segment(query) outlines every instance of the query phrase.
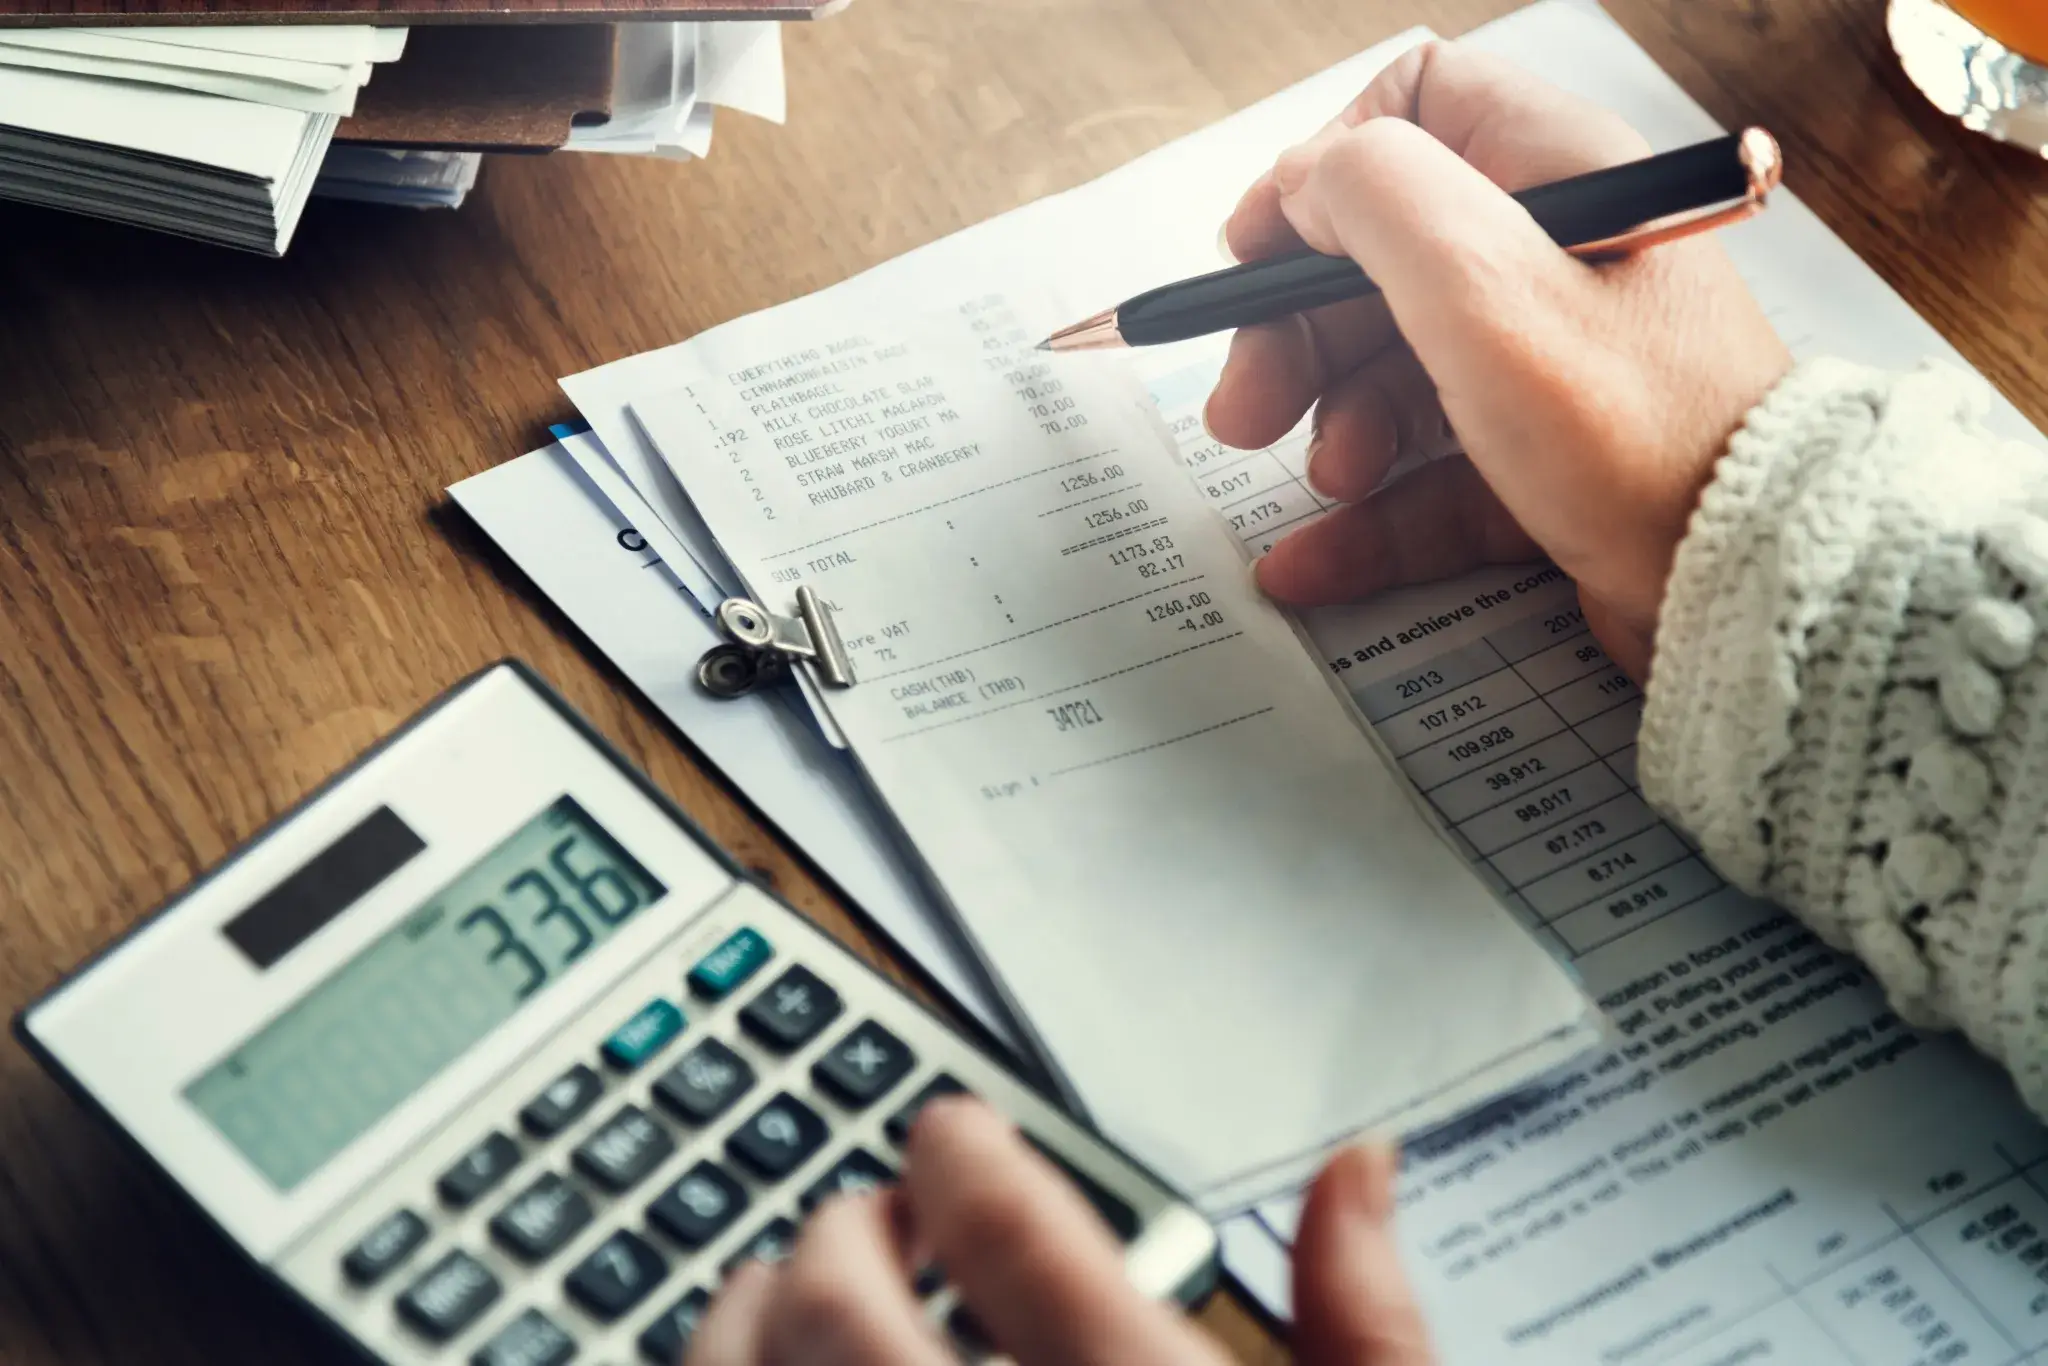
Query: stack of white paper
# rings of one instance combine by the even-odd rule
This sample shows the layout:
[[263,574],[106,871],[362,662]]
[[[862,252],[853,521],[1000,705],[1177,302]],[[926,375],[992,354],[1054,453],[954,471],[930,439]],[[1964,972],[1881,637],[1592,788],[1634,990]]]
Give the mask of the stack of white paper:
[[339,116],[91,75],[0,67],[0,197],[112,219],[272,255],[281,255],[293,233]]

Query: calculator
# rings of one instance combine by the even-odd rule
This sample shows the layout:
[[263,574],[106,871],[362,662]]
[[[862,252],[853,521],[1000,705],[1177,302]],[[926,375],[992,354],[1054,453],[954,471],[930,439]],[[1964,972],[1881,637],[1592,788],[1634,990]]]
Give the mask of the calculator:
[[[808,1213],[831,1194],[889,1183],[918,1108],[944,1093],[973,1092],[1004,1114],[1072,1181],[1126,1248],[1126,1270],[1141,1293],[1193,1305],[1215,1284],[1218,1246],[1212,1226],[1174,1191],[755,883],[525,666],[508,660],[465,680],[23,1013],[16,1028],[37,1059],[128,1139],[260,1268],[371,1358],[388,1363],[470,1362],[477,1366],[675,1366],[723,1277],[747,1259],[786,1257]],[[966,1359],[990,1353],[939,1273],[914,1286]]]

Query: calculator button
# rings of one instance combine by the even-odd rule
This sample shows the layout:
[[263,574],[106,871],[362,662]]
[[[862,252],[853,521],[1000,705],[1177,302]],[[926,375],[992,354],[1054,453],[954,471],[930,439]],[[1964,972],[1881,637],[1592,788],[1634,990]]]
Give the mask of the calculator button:
[[648,1220],[687,1249],[701,1248],[723,1233],[745,1210],[749,1202],[745,1191],[735,1178],[714,1163],[704,1161],[691,1168],[647,1209]]
[[1122,1239],[1128,1241],[1139,1232],[1141,1225],[1135,1210],[1127,1203],[1081,1172],[1046,1143],[1027,1133],[1025,1140],[1069,1179],[1109,1227]]
[[656,1081],[653,1089],[656,1099],[680,1118],[700,1126],[717,1118],[754,1084],[755,1076],[750,1064],[717,1038],[708,1038],[699,1043]]
[[810,1041],[843,1011],[838,993],[801,964],[788,968],[775,982],[751,1001],[741,1012],[740,1021],[749,1034],[779,1051],[791,1051]]
[[629,1311],[647,1297],[666,1275],[667,1263],[644,1239],[626,1229],[614,1232],[567,1275],[564,1285],[570,1297],[596,1318],[608,1322]]
[[368,1286],[381,1278],[418,1248],[428,1238],[428,1228],[424,1220],[410,1209],[399,1209],[372,1228],[345,1256],[342,1265],[345,1276],[355,1286]]
[[470,1358],[471,1366],[562,1366],[576,1355],[577,1345],[566,1332],[538,1310],[529,1308],[495,1334]]
[[727,1139],[727,1152],[762,1179],[775,1180],[787,1176],[823,1146],[829,1134],[825,1121],[808,1106],[783,1092],[738,1127]]
[[465,1207],[500,1184],[521,1159],[517,1144],[502,1132],[493,1131],[439,1178],[436,1189],[443,1201],[455,1208]]
[[576,1148],[573,1159],[577,1170],[611,1192],[622,1192],[641,1181],[674,1151],[674,1142],[669,1133],[636,1105],[624,1107]]
[[690,1342],[710,1303],[710,1295],[703,1288],[693,1288],[644,1330],[638,1339],[638,1347],[643,1357],[656,1366],[680,1366]]
[[805,1190],[800,1198],[800,1206],[806,1214],[832,1196],[841,1194],[854,1195],[877,1189],[894,1182],[896,1174],[893,1169],[863,1149],[854,1148],[843,1156],[824,1176]]
[[458,1334],[499,1298],[503,1288],[487,1267],[460,1249],[451,1251],[413,1282],[396,1303],[401,1316],[424,1335],[435,1341],[444,1341]]
[[991,1355],[995,1351],[986,1329],[964,1304],[956,1307],[947,1318],[947,1327],[957,1341],[972,1356],[978,1357]]
[[885,1131],[892,1142],[899,1146],[906,1144],[911,1129],[918,1115],[929,1103],[944,1096],[969,1094],[967,1088],[949,1074],[939,1073],[908,1102],[889,1117],[885,1124]]
[[909,1047],[878,1023],[870,1019],[828,1049],[811,1070],[814,1081],[833,1098],[852,1109],[864,1108],[886,1094],[916,1066],[916,1059]]
[[553,1082],[520,1111],[521,1122],[529,1133],[540,1138],[550,1137],[560,1132],[588,1111],[602,1093],[603,1083],[596,1071],[580,1062]]
[[489,1227],[496,1241],[527,1262],[538,1262],[555,1253],[591,1221],[594,1213],[586,1197],[557,1174],[546,1173],[526,1189],[492,1219]]
[[667,1000],[658,998],[649,1002],[617,1029],[600,1049],[604,1057],[614,1067],[627,1072],[637,1068],[684,1031],[686,1020],[681,1010]]
[[764,1226],[744,1243],[741,1248],[724,1262],[721,1269],[724,1274],[729,1275],[747,1262],[755,1260],[771,1263],[785,1262],[793,1252],[798,1234],[796,1224],[784,1217],[777,1217]]
[[751,977],[773,957],[773,950],[766,938],[752,928],[744,927],[735,932],[691,969],[687,979],[693,991],[703,999],[719,1001]]

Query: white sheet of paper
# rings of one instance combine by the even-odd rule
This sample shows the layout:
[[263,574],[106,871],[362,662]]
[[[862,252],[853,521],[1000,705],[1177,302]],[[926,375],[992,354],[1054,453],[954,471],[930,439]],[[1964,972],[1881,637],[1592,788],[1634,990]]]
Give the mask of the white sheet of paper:
[[316,115],[181,91],[21,69],[0,69],[0,125],[45,135],[127,149],[219,169],[256,180],[282,182],[288,179]]
[[168,44],[94,30],[52,29],[0,29],[0,38],[10,46],[105,59],[111,61],[244,76],[323,91],[368,80],[370,64],[367,58],[345,61],[314,61],[220,50],[201,46]]
[[[362,81],[342,77],[322,87],[191,68],[113,59],[84,53],[48,50],[14,44],[0,29],[0,67],[51,72],[181,90],[305,112],[344,115],[352,113]],[[360,69],[367,80],[368,64]]]
[[169,46],[299,61],[347,65],[365,61],[382,63],[397,60],[402,54],[408,31],[405,27],[375,27],[367,25],[161,25],[67,28],[60,30],[31,30],[88,35]]
[[780,22],[718,22],[703,27],[700,54],[704,78],[699,94],[705,102],[779,123],[786,119],[787,105]]
[[614,508],[583,474],[569,448],[595,444],[589,436],[574,436],[455,485],[449,492],[483,530],[678,729],[904,952],[1001,1041],[1016,1046],[1004,1013],[972,961],[928,908],[928,895],[911,863],[902,856],[887,821],[873,806],[850,762],[819,740],[798,702],[779,692],[722,702],[706,696],[694,682],[695,661],[719,639],[649,543],[643,507]]
[[[1416,1132],[1583,1049],[1586,1001],[1436,834],[1288,620],[1251,587],[1242,551],[1201,502],[1142,389],[1119,367],[1060,366],[1030,349],[1068,304],[985,293],[987,261],[927,259],[915,313],[869,276],[703,334],[678,359],[675,391],[636,402],[633,410],[758,600],[779,607],[800,582],[829,599],[861,684],[823,697],[858,759],[1051,1055],[1105,1131],[1215,1209],[1297,1178],[1331,1143],[1368,1127]],[[1430,1027],[1361,1067],[1356,1040],[1399,1031],[1445,993],[1487,1009],[1430,1015]],[[1217,1077],[1229,1076],[1230,1105],[1216,1105]]]

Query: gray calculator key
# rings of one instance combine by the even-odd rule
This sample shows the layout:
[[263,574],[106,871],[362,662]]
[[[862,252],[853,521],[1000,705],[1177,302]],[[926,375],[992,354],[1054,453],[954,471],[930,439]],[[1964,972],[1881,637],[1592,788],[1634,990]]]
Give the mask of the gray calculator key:
[[591,1222],[594,1213],[586,1196],[553,1172],[546,1173],[520,1193],[491,1220],[490,1229],[495,1240],[526,1262],[538,1262],[553,1254]]
[[722,1273],[729,1275],[747,1262],[755,1260],[771,1263],[786,1261],[793,1252],[798,1235],[797,1226],[787,1218],[777,1216],[748,1239],[722,1266]]
[[637,1339],[641,1355],[655,1366],[680,1366],[690,1342],[710,1303],[710,1294],[700,1287],[691,1290],[648,1326]]
[[503,1288],[488,1268],[467,1253],[458,1249],[449,1252],[419,1277],[397,1299],[397,1309],[402,1318],[430,1340],[444,1341],[460,1333],[500,1297]]
[[846,1153],[824,1176],[807,1188],[800,1197],[799,1207],[807,1214],[834,1195],[857,1195],[893,1184],[896,1172],[864,1149],[856,1147]]
[[733,1176],[713,1163],[703,1160],[690,1169],[649,1207],[646,1214],[653,1225],[685,1247],[694,1250],[711,1242],[740,1217],[750,1203],[745,1190]]
[[867,1020],[826,1050],[812,1068],[813,1080],[835,1100],[851,1109],[863,1109],[888,1093],[916,1067],[916,1056],[909,1047],[876,1021]]
[[429,1230],[424,1220],[410,1209],[398,1209],[368,1232],[345,1256],[342,1263],[344,1274],[351,1283],[358,1286],[370,1286],[404,1260],[427,1239]]
[[944,1096],[968,1094],[968,1089],[949,1074],[941,1073],[935,1076],[906,1103],[893,1113],[885,1123],[885,1131],[892,1142],[899,1146],[906,1144],[911,1129],[918,1115],[931,1102]]
[[578,1171],[613,1193],[627,1190],[647,1176],[674,1151],[674,1141],[667,1131],[637,1106],[625,1106],[576,1148],[573,1159]]
[[498,1185],[520,1161],[520,1152],[515,1142],[501,1131],[493,1131],[460,1159],[438,1179],[437,1190],[444,1202],[455,1208],[465,1207]]
[[837,992],[802,964],[793,965],[746,1005],[739,1016],[742,1027],[752,1036],[778,1051],[791,1051],[810,1041],[842,1013],[843,1005]]
[[764,1180],[778,1180],[792,1173],[825,1144],[830,1133],[823,1119],[808,1106],[786,1093],[780,1093],[731,1133],[726,1143],[728,1154]]
[[755,1074],[747,1061],[718,1039],[709,1038],[702,1040],[654,1083],[654,1097],[667,1109],[691,1124],[704,1125],[716,1119],[755,1083]]
[[562,1366],[576,1355],[577,1345],[567,1332],[538,1310],[528,1308],[495,1334],[470,1357],[471,1366]]
[[602,1093],[603,1083],[597,1072],[586,1064],[578,1063],[551,1083],[520,1111],[521,1122],[529,1133],[540,1138],[550,1137],[560,1132],[588,1111]]
[[635,1233],[624,1229],[614,1232],[567,1275],[564,1285],[570,1297],[594,1317],[605,1322],[615,1320],[643,1301],[667,1274],[668,1266],[662,1255]]
[[1135,1210],[1126,1202],[1080,1171],[1047,1143],[1027,1133],[1024,1138],[1073,1184],[1098,1214],[1121,1239],[1129,1241],[1141,1230],[1141,1222]]

